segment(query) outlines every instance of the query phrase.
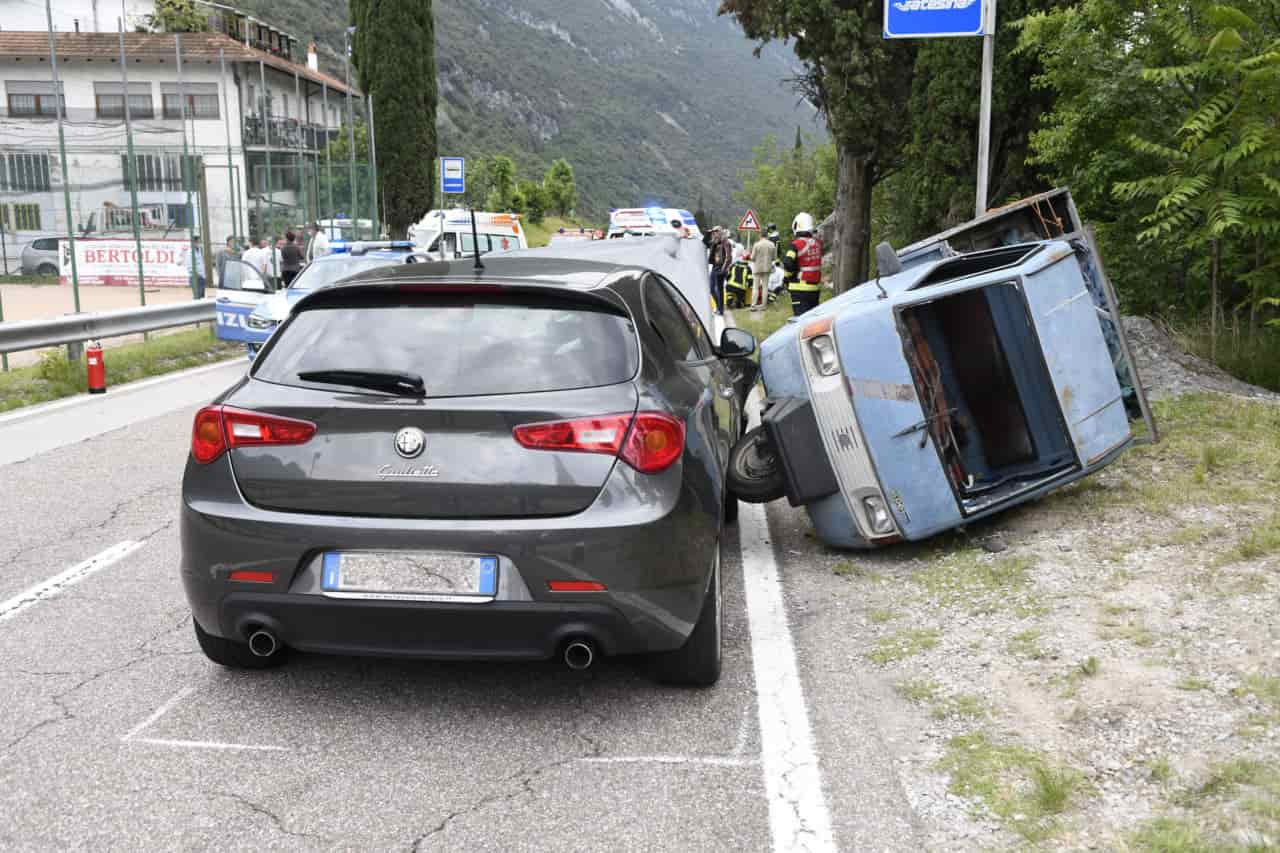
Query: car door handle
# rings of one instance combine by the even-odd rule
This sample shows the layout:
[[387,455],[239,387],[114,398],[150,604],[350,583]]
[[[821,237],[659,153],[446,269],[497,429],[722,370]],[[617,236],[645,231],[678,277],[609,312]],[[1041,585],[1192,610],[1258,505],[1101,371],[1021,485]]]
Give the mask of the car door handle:
[[217,303],[228,303],[232,300],[228,297],[219,297],[215,299]]

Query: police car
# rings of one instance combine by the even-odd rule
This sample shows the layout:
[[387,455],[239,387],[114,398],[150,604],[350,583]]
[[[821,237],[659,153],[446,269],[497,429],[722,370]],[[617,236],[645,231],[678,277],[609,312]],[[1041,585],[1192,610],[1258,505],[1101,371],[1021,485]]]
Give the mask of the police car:
[[330,243],[330,254],[317,258],[302,270],[289,287],[271,294],[261,301],[247,317],[243,337],[250,359],[254,357],[278,326],[288,317],[293,305],[308,293],[364,271],[405,262],[414,248],[412,241],[380,241],[376,242]]

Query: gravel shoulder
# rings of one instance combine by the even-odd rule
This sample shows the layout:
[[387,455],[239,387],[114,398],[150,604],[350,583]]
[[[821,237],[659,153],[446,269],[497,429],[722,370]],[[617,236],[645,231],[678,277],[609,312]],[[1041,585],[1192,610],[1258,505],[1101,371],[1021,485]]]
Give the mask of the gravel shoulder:
[[[805,514],[780,502],[769,509],[810,699],[833,817],[846,849],[1043,849],[1164,851],[1273,849],[1280,841],[1280,522],[1275,499],[1280,483],[1280,411],[1276,395],[1245,385],[1184,354],[1148,321],[1131,321],[1130,332],[1165,440],[1135,449],[1103,473],[1032,505],[928,542],[869,553],[836,552],[816,542]],[[899,800],[863,797],[844,782],[859,777],[858,765],[880,753],[897,774],[876,790],[900,793]],[[874,843],[857,836],[851,826],[868,818],[887,832]]]

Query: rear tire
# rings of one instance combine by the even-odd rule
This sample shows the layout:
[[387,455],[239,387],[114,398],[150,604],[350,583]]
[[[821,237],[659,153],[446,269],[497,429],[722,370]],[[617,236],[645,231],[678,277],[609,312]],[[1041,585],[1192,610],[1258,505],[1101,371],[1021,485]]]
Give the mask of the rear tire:
[[728,486],[738,499],[753,503],[766,503],[784,496],[786,492],[785,473],[777,452],[763,425],[749,431],[731,450],[727,472]]
[[241,643],[207,633],[201,627],[197,621],[193,619],[195,634],[202,651],[209,660],[224,667],[240,669],[265,669],[275,667],[284,663],[287,655],[285,647],[281,643],[271,656],[261,657],[253,654],[247,643]]
[[42,264],[37,267],[36,272],[37,276],[49,277],[53,277],[59,274],[58,268],[50,264]]
[[683,646],[677,650],[656,655],[653,660],[653,675],[659,682],[672,685],[698,687],[711,687],[718,681],[721,672],[722,654],[722,606],[719,545],[711,579],[697,623]]

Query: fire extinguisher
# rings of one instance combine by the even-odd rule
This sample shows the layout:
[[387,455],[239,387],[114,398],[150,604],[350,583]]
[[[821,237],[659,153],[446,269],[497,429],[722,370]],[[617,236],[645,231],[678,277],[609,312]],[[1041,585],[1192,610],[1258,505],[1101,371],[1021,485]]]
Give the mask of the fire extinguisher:
[[87,342],[86,349],[88,390],[90,394],[102,394],[106,392],[106,382],[105,365],[102,347],[100,341],[95,340]]

